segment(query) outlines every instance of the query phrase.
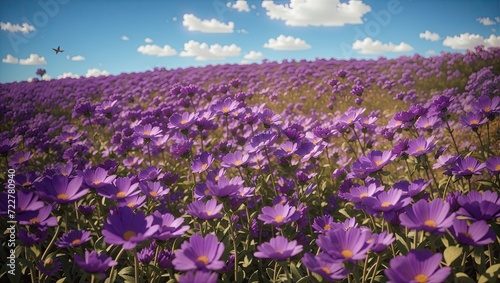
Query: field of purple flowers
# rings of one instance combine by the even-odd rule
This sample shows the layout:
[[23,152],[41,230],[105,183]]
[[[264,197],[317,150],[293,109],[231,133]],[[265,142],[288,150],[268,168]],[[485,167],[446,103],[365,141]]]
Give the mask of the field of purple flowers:
[[[337,282],[494,282],[500,275],[500,146],[500,48],[477,48],[464,54],[446,53],[427,58],[416,55],[394,59],[290,61],[245,65],[226,65],[170,70],[165,69],[103,77],[0,84],[0,179],[6,189],[0,194],[1,262],[0,278],[18,282]],[[9,257],[15,257],[15,273],[9,268]]]

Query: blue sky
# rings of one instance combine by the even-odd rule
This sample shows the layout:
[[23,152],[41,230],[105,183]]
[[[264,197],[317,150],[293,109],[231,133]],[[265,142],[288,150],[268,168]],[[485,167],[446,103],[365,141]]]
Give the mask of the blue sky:
[[[310,0],[276,0],[272,1],[236,0],[197,0],[175,1],[145,0],[33,0],[1,0],[0,5],[0,54],[2,61],[0,68],[0,83],[26,80],[36,76],[35,71],[40,67],[47,71],[46,80],[69,76],[87,76],[128,72],[139,72],[159,67],[170,69],[230,63],[231,64],[260,63],[264,59],[275,61],[291,59],[339,58],[375,59],[381,56],[391,58],[418,53],[427,57],[442,51],[463,52],[477,45],[500,46],[500,0],[475,1],[459,0],[390,0],[386,1]],[[60,45],[64,52],[56,55],[52,49]]]

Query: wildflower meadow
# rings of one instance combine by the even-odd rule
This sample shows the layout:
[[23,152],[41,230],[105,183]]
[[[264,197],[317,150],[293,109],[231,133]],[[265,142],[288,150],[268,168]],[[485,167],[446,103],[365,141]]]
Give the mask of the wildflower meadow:
[[[265,61],[260,64],[210,66],[169,70],[157,67],[152,71],[86,78],[6,83],[0,86],[0,180],[5,187],[0,195],[1,261],[0,279],[15,282],[275,282],[366,282],[498,282],[500,277],[500,47],[478,48],[462,53],[447,53],[426,57],[415,55],[391,59],[363,60]],[[42,68],[35,73],[41,77],[47,72]]]

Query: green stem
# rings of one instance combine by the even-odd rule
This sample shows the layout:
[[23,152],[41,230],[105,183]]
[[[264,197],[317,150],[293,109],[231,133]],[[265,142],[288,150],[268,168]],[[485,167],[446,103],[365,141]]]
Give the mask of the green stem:
[[[110,282],[114,282],[115,279],[113,275],[114,271],[116,265],[114,266],[112,266],[110,273]],[[118,254],[115,259],[115,260],[117,263],[121,255],[124,251],[124,250],[122,247],[120,251]]]
[[452,132],[451,128],[447,120],[446,122],[446,126],[448,127],[446,127],[450,135],[455,149],[458,155],[459,153],[460,155],[460,152],[457,145],[453,135],[453,130]]
[[134,265],[135,283],[138,283],[139,281],[139,266],[137,253],[136,248],[133,249],[134,257]]
[[381,256],[379,255],[378,254],[377,259],[374,270],[372,274],[372,276],[370,282],[371,283],[373,283],[374,279],[376,276],[380,262]]

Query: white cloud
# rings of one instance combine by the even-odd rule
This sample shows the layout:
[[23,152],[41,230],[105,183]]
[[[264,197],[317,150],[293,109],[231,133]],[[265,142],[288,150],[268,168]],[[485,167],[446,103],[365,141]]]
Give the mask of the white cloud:
[[371,11],[371,7],[358,0],[349,0],[349,2],[342,2],[339,0],[290,0],[290,4],[276,4],[272,1],[267,0],[262,2],[262,7],[266,9],[266,13],[270,18],[284,21],[286,25],[291,26],[343,26],[346,24],[363,24],[362,16]]
[[86,74],[85,77],[91,77],[106,76],[110,74],[108,71],[104,70],[100,70],[96,68],[91,68],[93,69],[88,69]]
[[230,2],[227,3],[227,7],[235,9],[239,12],[250,12],[250,9],[246,0],[238,0],[233,4]]
[[161,47],[155,44],[146,44],[148,45],[143,45],[138,47],[137,51],[145,55],[155,56],[159,57],[172,56],[177,54],[177,51],[168,45],[163,45],[165,46]]
[[244,59],[251,60],[259,59],[263,57],[263,54],[261,52],[257,52],[252,50],[248,53],[244,55]]
[[429,50],[425,52],[426,54],[431,55],[435,55],[436,53],[436,51],[434,50]]
[[184,14],[183,19],[183,26],[187,27],[189,31],[199,31],[205,33],[232,33],[234,28],[234,22],[224,23],[220,22],[216,19],[206,20],[202,20],[198,18],[192,14]]
[[27,23],[23,23],[22,25],[17,24],[13,24],[9,22],[5,23],[4,22],[0,22],[0,26],[1,30],[7,31],[15,33],[16,32],[21,32],[24,34],[26,34],[32,31],[35,31],[35,27]]
[[256,9],[256,5],[251,5],[252,10],[253,9]]
[[19,64],[24,65],[46,65],[47,63],[44,57],[41,57],[37,54],[30,54],[30,56],[26,59],[21,59],[19,60]]
[[120,38],[123,40],[126,41],[130,40],[128,39],[130,38],[124,35]]
[[68,78],[80,78],[80,76],[71,72],[64,72],[63,74],[58,76],[57,79]]
[[419,36],[419,38],[422,38],[426,40],[434,41],[438,41],[440,38],[439,34],[430,32],[431,31],[426,30],[424,33],[420,33]]
[[491,47],[500,47],[500,36],[492,35],[488,38],[484,39],[481,35],[465,33],[458,36],[449,37],[448,35],[443,41],[443,45],[451,48],[455,50],[459,50],[474,49],[474,47],[480,45],[484,45],[486,48]]
[[238,29],[237,32],[238,33],[248,34],[248,31],[244,29]]
[[191,39],[190,41],[184,44],[184,50],[180,54],[181,57],[195,57],[196,61],[218,60],[222,60],[227,57],[231,57],[240,56],[241,48],[234,44],[222,46],[218,44],[210,45],[210,46],[206,43],[200,43]]
[[151,38],[147,37],[146,39],[145,37],[145,41],[144,39],[145,43],[151,44],[149,43],[153,43],[153,40]]
[[75,56],[71,57],[71,60],[74,61],[84,61],[85,59],[85,57],[80,55]]
[[272,38],[268,40],[268,42],[264,44],[264,47],[276,50],[303,50],[311,48],[312,47],[303,40],[299,38],[295,38],[291,36],[279,35],[276,39]]
[[173,21],[177,21],[177,17],[173,17],[172,19]]
[[5,59],[4,57],[2,60],[3,63],[14,64],[18,64],[19,61],[18,58],[15,57],[10,54],[7,54]]
[[495,20],[498,22],[500,22],[500,17],[495,17]]
[[497,24],[496,23],[496,22],[492,20],[488,17],[484,18],[477,18],[476,20],[482,24],[486,26],[493,25]]
[[246,65],[250,64],[250,62],[246,60],[242,60],[241,62],[240,60],[240,65]]
[[379,54],[389,52],[408,52],[414,50],[408,43],[402,42],[397,45],[391,42],[387,43],[383,43],[378,40],[374,41],[368,37],[363,40],[356,40],[352,45],[352,49],[357,50],[361,54]]

